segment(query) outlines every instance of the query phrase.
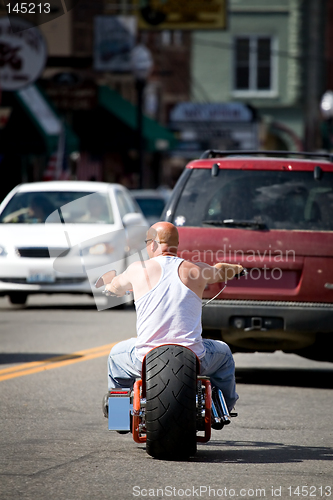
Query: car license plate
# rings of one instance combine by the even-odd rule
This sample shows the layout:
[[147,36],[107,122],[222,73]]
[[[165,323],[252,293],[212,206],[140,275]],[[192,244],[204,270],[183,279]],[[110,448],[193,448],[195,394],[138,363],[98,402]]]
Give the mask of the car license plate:
[[29,276],[27,278],[27,283],[51,283],[55,282],[55,278],[54,274],[50,273],[46,273],[42,271],[31,271]]

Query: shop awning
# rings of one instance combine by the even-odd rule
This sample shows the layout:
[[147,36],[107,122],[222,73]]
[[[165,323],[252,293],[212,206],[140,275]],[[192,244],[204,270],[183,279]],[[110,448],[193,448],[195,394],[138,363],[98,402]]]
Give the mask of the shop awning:
[[[126,100],[117,92],[106,86],[100,86],[98,90],[98,96],[99,104],[116,117],[132,129],[136,131],[137,125],[137,111],[136,106]],[[144,115],[143,120],[143,129],[142,133],[146,143],[146,150],[151,151],[158,151],[169,150],[175,148],[177,141],[173,133],[154,120]]]
[[25,88],[16,92],[16,97],[42,136],[48,153],[51,154],[57,150],[59,139],[63,125],[65,129],[66,145],[66,149],[69,154],[79,150],[79,139],[73,130],[65,122],[63,123],[56,111],[48,99],[40,89],[36,85],[32,84]]

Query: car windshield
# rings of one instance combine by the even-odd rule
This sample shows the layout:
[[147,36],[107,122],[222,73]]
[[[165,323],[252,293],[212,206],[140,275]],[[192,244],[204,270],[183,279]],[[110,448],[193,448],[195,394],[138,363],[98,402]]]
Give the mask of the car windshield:
[[315,180],[313,172],[236,170],[220,170],[217,176],[213,177],[210,169],[193,169],[182,194],[173,216],[173,221],[176,225],[208,227],[214,227],[219,226],[229,228],[297,230],[333,231],[333,219],[331,215],[333,210],[333,173],[324,172],[320,180]]
[[51,222],[58,223],[61,221],[68,223],[78,223],[87,224],[91,223],[112,224],[114,221],[112,210],[108,197],[105,193],[98,193],[61,191],[47,192],[28,192],[16,193],[10,200],[0,215],[0,223],[18,223],[31,224],[38,223]]
[[150,198],[146,197],[148,198],[136,198],[136,201],[140,207],[142,211],[146,217],[155,217],[159,218],[161,215],[165,205],[165,203],[163,199],[155,198]]

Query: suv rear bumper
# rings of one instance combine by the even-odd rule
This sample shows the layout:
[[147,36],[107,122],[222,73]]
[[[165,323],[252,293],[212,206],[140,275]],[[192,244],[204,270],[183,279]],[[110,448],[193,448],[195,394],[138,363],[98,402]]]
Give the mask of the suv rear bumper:
[[[264,350],[268,351],[301,349],[315,343],[316,333],[333,333],[333,304],[321,303],[278,301],[230,300],[215,300],[202,309],[202,321],[203,329],[210,330],[220,330],[222,339],[231,345],[249,350]],[[203,305],[208,301],[203,300]]]
[[[277,317],[283,319],[283,330],[300,330],[306,332],[333,332],[333,304],[325,303],[296,302],[282,301],[266,301],[244,300],[215,300],[202,309],[202,317],[203,327],[216,329],[233,327],[230,323],[230,318],[237,317]],[[203,306],[208,300],[203,300]]]

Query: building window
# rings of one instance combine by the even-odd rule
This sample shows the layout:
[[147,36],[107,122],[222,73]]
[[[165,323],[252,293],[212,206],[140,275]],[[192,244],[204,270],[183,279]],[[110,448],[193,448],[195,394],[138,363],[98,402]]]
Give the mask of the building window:
[[161,31],[161,42],[163,46],[167,46],[171,45],[171,31],[169,30],[165,30]]
[[241,37],[236,37],[234,41],[234,58],[235,62],[234,71],[234,90],[245,92],[265,92],[273,90],[273,56],[272,54],[273,42],[271,37],[263,36],[243,36]]
[[165,46],[179,46],[183,45],[183,31],[179,30],[162,30],[160,34],[160,40],[162,45]]

